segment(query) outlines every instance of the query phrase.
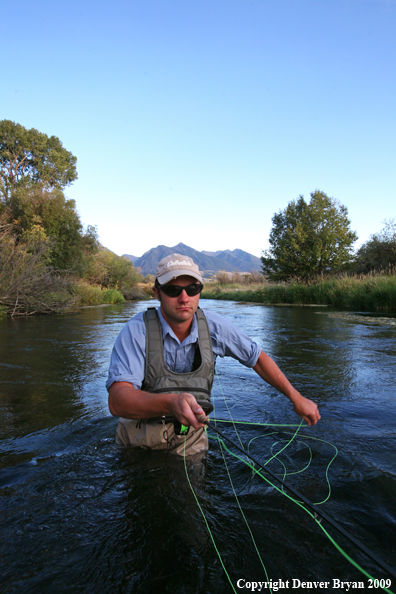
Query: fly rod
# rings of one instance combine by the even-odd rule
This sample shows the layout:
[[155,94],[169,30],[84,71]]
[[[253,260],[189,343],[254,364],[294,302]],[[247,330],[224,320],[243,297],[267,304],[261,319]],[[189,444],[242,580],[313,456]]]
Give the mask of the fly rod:
[[312,510],[314,514],[320,516],[362,551],[378,565],[394,578],[396,579],[396,572],[376,555],[361,543],[324,512],[320,510],[308,499],[293,487],[285,482],[269,469],[263,467],[263,464],[250,454],[210,423],[207,417],[200,417],[198,420],[217,433],[220,437],[228,442],[243,454],[252,460],[259,468],[254,470],[257,472],[262,469],[279,482],[295,496],[304,502],[308,508]]

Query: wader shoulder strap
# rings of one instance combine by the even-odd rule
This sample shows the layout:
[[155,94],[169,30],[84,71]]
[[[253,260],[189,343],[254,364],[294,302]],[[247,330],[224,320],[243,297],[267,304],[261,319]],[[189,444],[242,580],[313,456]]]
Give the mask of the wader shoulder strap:
[[155,377],[163,374],[163,370],[166,369],[163,351],[163,344],[162,327],[156,308],[148,308],[144,315],[144,319],[146,327],[146,350],[145,373],[145,377],[146,383],[151,377]]

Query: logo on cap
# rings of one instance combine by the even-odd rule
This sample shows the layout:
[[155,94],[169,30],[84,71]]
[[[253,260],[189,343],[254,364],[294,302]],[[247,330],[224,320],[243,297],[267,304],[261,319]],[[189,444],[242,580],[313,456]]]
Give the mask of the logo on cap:
[[181,260],[183,261],[178,260],[172,261],[172,260],[167,263],[167,267],[178,265],[184,265],[191,266],[191,262],[190,262],[186,260]]

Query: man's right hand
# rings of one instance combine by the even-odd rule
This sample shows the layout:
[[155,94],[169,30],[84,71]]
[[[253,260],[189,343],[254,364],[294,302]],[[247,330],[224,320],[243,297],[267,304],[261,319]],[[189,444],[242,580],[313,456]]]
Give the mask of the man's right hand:
[[192,394],[188,393],[175,394],[171,393],[160,394],[150,393],[134,388],[129,382],[114,382],[110,388],[109,393],[109,408],[111,413],[115,416],[123,417],[133,419],[142,419],[162,416],[170,414],[176,417],[183,425],[199,428],[204,425],[197,420],[205,413]]
[[173,398],[171,404],[171,412],[184,426],[192,426],[196,429],[204,426],[197,419],[205,414],[202,408],[197,402],[193,395],[188,393],[173,394]]

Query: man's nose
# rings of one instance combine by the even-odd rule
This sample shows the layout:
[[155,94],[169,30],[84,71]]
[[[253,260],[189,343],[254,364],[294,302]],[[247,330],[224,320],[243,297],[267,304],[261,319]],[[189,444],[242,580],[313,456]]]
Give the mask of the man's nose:
[[189,299],[185,289],[183,289],[179,297],[179,300],[184,301],[185,301]]

